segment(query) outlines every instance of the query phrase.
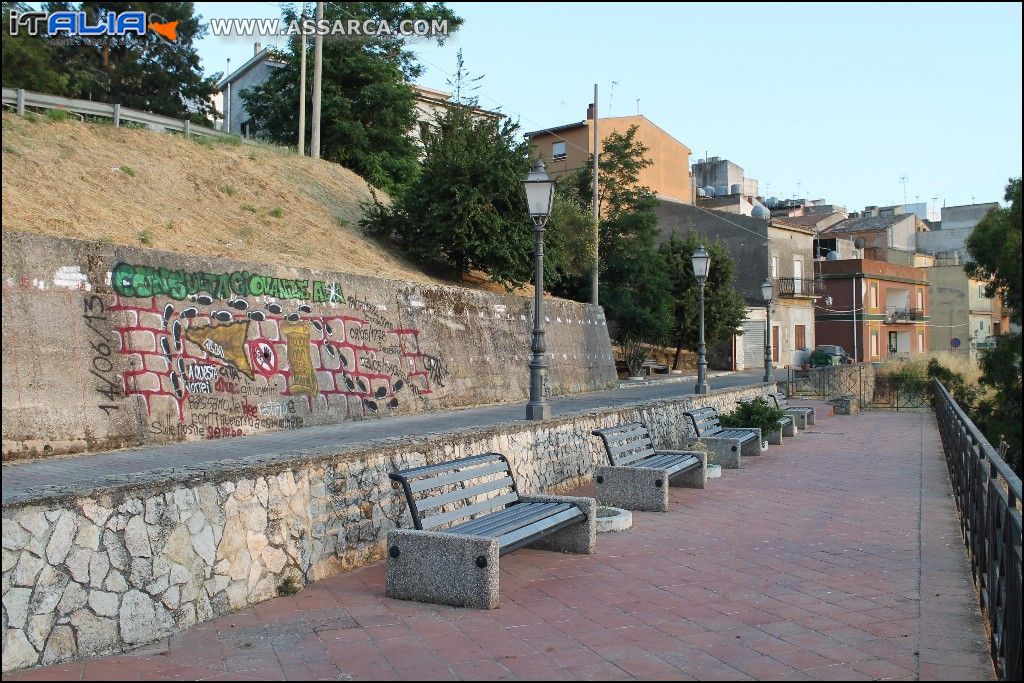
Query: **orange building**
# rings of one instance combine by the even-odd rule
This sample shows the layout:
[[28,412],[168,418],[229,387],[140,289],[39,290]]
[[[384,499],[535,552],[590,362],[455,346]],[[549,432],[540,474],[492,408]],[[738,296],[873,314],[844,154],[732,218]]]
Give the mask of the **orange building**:
[[[694,204],[694,191],[690,166],[690,149],[642,115],[598,119],[598,134],[602,141],[614,132],[625,134],[631,126],[637,126],[636,139],[647,148],[647,158],[653,163],[640,172],[639,183],[651,188],[659,198],[689,204]],[[558,177],[586,166],[593,151],[593,120],[588,116],[587,120],[540,131],[525,133],[534,148],[535,155],[541,159],[552,176]]]

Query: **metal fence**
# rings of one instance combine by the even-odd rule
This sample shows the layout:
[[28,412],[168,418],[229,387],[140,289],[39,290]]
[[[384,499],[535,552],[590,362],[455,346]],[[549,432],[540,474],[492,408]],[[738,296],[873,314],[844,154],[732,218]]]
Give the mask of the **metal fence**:
[[872,396],[873,369],[862,364],[817,367],[806,370],[791,368],[788,373],[787,382],[787,394],[791,396],[800,396],[810,398],[834,398],[842,396],[851,396],[858,400],[858,405],[864,405]]
[[964,541],[969,551],[973,575],[979,594],[982,609],[989,626],[991,655],[1003,680],[1020,680],[1022,675],[1021,663],[1022,615],[1021,573],[1022,549],[1021,482],[955,401],[943,385],[934,380],[934,405],[950,473],[954,495],[959,509]]
[[119,104],[112,104],[67,98],[6,87],[2,89],[3,105],[14,106],[18,115],[24,115],[26,108],[43,109],[59,109],[84,116],[110,118],[116,127],[126,122],[142,125],[151,130],[180,132],[187,136],[198,135],[213,138],[228,138],[244,142],[253,142],[245,138],[223,131],[195,124],[188,120],[178,119],[123,107]]

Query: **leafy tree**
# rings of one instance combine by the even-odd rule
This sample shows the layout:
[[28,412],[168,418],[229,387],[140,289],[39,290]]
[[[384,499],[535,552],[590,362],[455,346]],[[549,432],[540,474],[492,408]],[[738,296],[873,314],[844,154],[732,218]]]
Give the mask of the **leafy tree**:
[[[423,69],[399,36],[324,38],[323,45],[321,136],[321,157],[346,166],[389,193],[395,193],[414,181],[419,171],[419,150],[408,135],[416,123],[414,91],[407,83],[419,75]],[[282,58],[286,66],[276,70],[268,81],[243,93],[243,99],[260,136],[280,144],[293,145],[298,125],[298,88],[301,53],[301,36],[294,36]],[[448,20],[449,33],[459,27],[463,21],[442,3],[403,2],[395,3],[356,2],[325,2],[324,19],[330,21],[368,20],[396,25],[404,19]],[[311,108],[312,78],[307,77],[307,134],[311,135]],[[313,40],[307,40],[307,64],[312,65]],[[286,20],[296,19],[295,9],[290,7],[283,12]]]
[[1010,203],[1009,207],[996,207],[986,214],[968,237],[966,246],[971,261],[965,265],[966,272],[973,278],[989,280],[986,293],[990,296],[1002,295],[1010,311],[1013,322],[1021,325],[1022,305],[1022,268],[1021,264],[1022,226],[1021,178],[1010,179],[1005,192],[1005,200]]
[[[971,277],[988,280],[987,291],[989,296],[1001,295],[1013,322],[1020,325],[1022,315],[1022,272],[1021,249],[1022,221],[1021,181],[1020,177],[1009,180],[1004,197],[1010,206],[994,208],[981,220],[967,240],[967,248],[970,259],[964,269]],[[1022,415],[1021,400],[1022,383],[1021,334],[1016,332],[998,337],[995,348],[982,351],[979,358],[982,371],[981,383],[994,389],[992,398],[980,401],[970,415],[996,447],[1002,439],[1008,444],[1006,460],[1017,474],[1021,474]]]
[[2,77],[3,87],[20,88],[50,94],[65,95],[69,77],[67,72],[59,69],[51,44],[42,36],[31,36],[23,29],[16,35],[10,34],[10,15],[12,11],[20,13],[34,10],[25,3],[15,2],[3,2]]
[[192,2],[84,2],[80,3],[45,3],[46,10],[68,9],[85,11],[90,23],[99,23],[110,12],[145,11],[149,20],[176,22],[176,40],[168,43],[149,30],[142,36],[81,36],[72,41],[47,39],[58,70],[67,81],[61,94],[72,97],[114,103],[181,119],[187,118],[200,123],[216,113],[211,100],[218,74],[204,78],[195,42],[208,32]]
[[674,367],[678,367],[683,349],[696,349],[699,338],[699,307],[700,287],[692,267],[692,253],[703,244],[710,256],[710,266],[705,286],[705,342],[712,347],[736,334],[746,316],[746,305],[743,298],[734,287],[735,275],[735,263],[727,246],[719,240],[710,243],[695,232],[689,230],[684,238],[674,231],[660,250],[665,259],[672,283],[671,290],[674,302],[674,317],[671,336],[676,345]]
[[363,223],[371,232],[396,242],[403,252],[422,264],[460,277],[475,269],[487,272],[494,281],[510,286],[527,281],[533,273],[533,228],[526,211],[522,182],[530,167],[528,144],[518,138],[518,125],[504,118],[499,120],[475,115],[466,107],[452,106],[438,120],[426,140],[421,172],[402,195],[389,206],[378,203],[371,207]]

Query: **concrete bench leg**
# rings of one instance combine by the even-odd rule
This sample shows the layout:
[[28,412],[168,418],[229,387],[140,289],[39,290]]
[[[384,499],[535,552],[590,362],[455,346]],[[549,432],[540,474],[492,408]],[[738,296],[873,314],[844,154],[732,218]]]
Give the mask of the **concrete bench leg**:
[[587,516],[586,520],[566,527],[533,543],[529,547],[537,549],[576,554],[591,554],[596,552],[596,515],[597,504],[595,498],[562,496],[536,495],[519,497],[522,502],[561,502],[575,504]]
[[781,445],[782,443],[783,428],[780,427],[780,429],[766,433],[766,439],[770,445]]
[[674,477],[670,483],[673,486],[678,486],[702,489],[706,488],[707,478],[707,456],[702,452],[694,452],[701,460],[700,467],[694,469]]
[[499,603],[499,551],[497,539],[437,532],[410,530],[391,530],[387,538],[388,552],[386,582],[386,595],[392,598],[483,609],[497,608]]
[[668,508],[668,479],[666,470],[650,468],[602,466],[596,468],[594,478],[597,500],[600,504],[635,511],[667,512]]
[[755,432],[755,438],[747,441],[742,448],[742,454],[745,456],[757,456],[762,454],[762,436],[760,428],[752,428],[746,431]]
[[786,415],[792,419],[796,429],[799,430],[806,430],[808,423],[808,415],[803,411],[787,411]]
[[[717,439],[709,437],[704,437],[701,441],[707,446],[708,450],[712,455],[710,459],[713,464],[718,464],[725,469],[737,469],[741,467],[741,451],[738,439]],[[688,448],[692,447],[693,441]]]
[[797,428],[796,421],[791,417],[789,421],[784,425],[782,427],[782,436],[789,437],[795,437],[797,433]]

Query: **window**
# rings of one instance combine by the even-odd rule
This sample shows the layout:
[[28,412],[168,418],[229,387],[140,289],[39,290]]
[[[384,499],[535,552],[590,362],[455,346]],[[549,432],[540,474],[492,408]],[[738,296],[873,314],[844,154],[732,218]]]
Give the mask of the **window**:
[[877,283],[872,283],[870,290],[870,308],[878,308],[878,288]]
[[794,258],[793,263],[794,293],[797,294],[802,294],[803,262],[800,258]]
[[807,348],[806,339],[806,329],[805,325],[795,325],[795,348],[798,350],[802,350]]
[[419,131],[419,136],[421,143],[426,144],[430,134],[430,124],[426,121],[418,121]]
[[879,341],[878,332],[871,332],[871,357],[879,357]]
[[779,263],[779,259],[777,255],[772,255],[771,268],[771,274],[772,278],[777,278],[778,276]]
[[566,143],[562,141],[552,143],[552,160],[554,161],[565,160],[567,156],[566,149]]
[[251,120],[247,120],[241,123],[240,129],[240,133],[243,138],[249,138],[253,137],[253,131],[254,133],[252,122]]
[[978,287],[978,297],[981,298],[985,298],[985,287],[983,284],[979,284]]
[[924,297],[923,290],[919,289],[917,291],[917,307],[919,311],[924,312]]
[[925,350],[924,343],[925,345],[924,337],[924,333],[918,333],[918,346],[917,351],[923,353]]

